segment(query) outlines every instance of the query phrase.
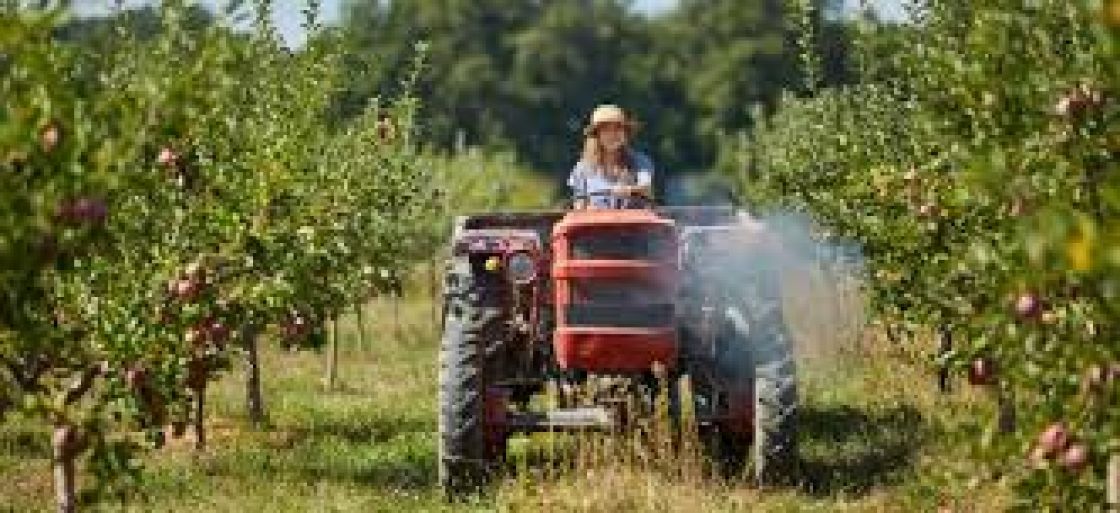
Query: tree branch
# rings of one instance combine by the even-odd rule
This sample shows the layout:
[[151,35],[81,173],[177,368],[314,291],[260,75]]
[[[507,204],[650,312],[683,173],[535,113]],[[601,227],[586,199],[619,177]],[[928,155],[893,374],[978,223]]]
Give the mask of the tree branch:
[[67,389],[64,399],[65,404],[69,405],[75,402],[85,395],[92,386],[96,377],[100,374],[100,369],[97,365],[86,368],[80,375]]

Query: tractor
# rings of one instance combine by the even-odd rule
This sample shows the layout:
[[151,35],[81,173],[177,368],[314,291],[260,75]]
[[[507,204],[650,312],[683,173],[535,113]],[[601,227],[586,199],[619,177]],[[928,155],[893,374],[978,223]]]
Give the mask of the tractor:
[[[641,398],[667,392],[671,410],[679,414],[683,383],[687,378],[700,445],[722,473],[740,475],[748,468],[760,483],[782,482],[792,474],[796,459],[795,440],[796,388],[790,340],[782,316],[776,252],[765,231],[744,223],[744,215],[728,207],[653,207],[615,210],[595,209],[524,213],[494,213],[459,217],[455,223],[445,281],[439,384],[439,480],[451,498],[478,490],[504,465],[509,438],[520,434],[587,430],[622,431],[650,411],[611,396],[577,393],[594,380],[608,379]],[[546,392],[557,400],[533,401]]]

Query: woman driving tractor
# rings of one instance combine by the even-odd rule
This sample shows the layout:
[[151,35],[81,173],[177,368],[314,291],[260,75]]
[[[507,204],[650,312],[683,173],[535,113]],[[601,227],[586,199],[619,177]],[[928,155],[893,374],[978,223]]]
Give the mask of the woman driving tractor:
[[631,148],[629,143],[638,125],[619,107],[614,105],[601,105],[593,111],[589,125],[584,129],[585,139],[581,157],[570,174],[567,184],[573,191],[573,208],[640,208],[650,202],[652,195],[653,162],[648,156]]

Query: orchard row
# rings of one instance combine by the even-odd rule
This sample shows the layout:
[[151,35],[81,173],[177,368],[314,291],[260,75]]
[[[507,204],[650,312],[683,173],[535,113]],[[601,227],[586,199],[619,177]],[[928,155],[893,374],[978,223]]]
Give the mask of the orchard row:
[[968,437],[991,462],[977,472],[982,479],[1010,478],[1016,485],[1016,509],[1098,510],[1120,477],[1120,115],[1120,13],[1112,2],[996,0],[980,4],[930,0],[911,13],[911,24],[896,26],[863,24],[859,51],[863,82],[843,89],[811,91],[802,98],[789,97],[740,150],[742,192],[748,202],[808,212],[820,223],[822,235],[858,241],[865,250],[868,293],[881,322],[915,332],[931,328],[941,337],[940,363],[963,371],[972,384],[988,389],[995,405],[991,419],[976,419]]
[[[414,77],[404,72],[400,96],[371,103],[362,115],[342,123],[333,114],[343,71],[338,45],[309,18],[309,42],[296,53],[284,48],[266,21],[247,34],[216,24],[203,29],[189,28],[176,1],[161,8],[161,27],[154,36],[129,29],[125,15],[115,31],[78,45],[60,40],[56,33],[62,14],[14,7],[0,8],[0,186],[0,420],[14,414],[52,426],[58,510],[74,511],[76,462],[85,457],[97,492],[113,492],[135,475],[133,452],[162,444],[166,425],[179,435],[190,421],[196,424],[199,445],[205,442],[201,422],[206,385],[235,358],[247,354],[254,369],[257,339],[303,344],[313,327],[391,284],[410,261],[428,255],[439,230],[437,190],[412,141],[416,103],[408,94]],[[259,20],[268,20],[267,2],[260,2]]]

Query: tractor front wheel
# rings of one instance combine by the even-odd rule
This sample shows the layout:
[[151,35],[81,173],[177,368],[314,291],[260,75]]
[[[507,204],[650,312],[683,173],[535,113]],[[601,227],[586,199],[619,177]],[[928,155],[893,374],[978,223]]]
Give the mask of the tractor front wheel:
[[495,466],[504,459],[506,442],[502,423],[507,397],[502,390],[490,387],[491,378],[488,374],[488,355],[500,337],[502,325],[502,310],[495,292],[475,282],[472,278],[469,267],[463,266],[458,269],[452,268],[448,278],[448,294],[440,356],[439,401],[439,482],[450,499],[475,492],[487,484]]

